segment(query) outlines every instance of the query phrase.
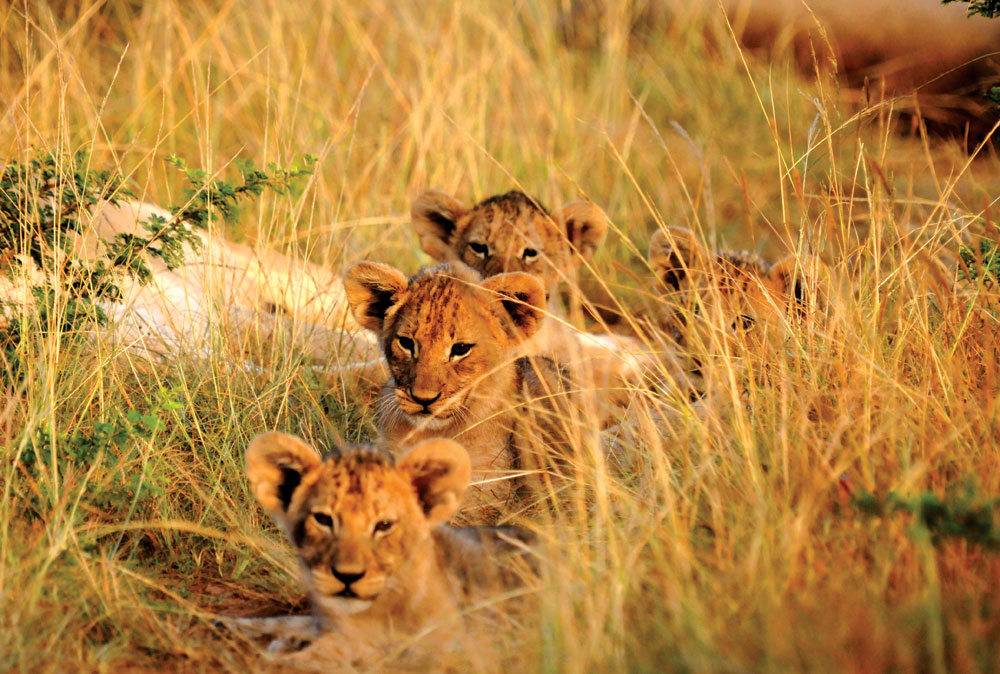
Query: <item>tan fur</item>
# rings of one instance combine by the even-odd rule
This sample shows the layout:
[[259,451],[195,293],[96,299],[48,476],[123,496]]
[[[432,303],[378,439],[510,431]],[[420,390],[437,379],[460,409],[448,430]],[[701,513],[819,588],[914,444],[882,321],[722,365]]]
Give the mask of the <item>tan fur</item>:
[[551,214],[536,200],[517,190],[494,196],[468,207],[450,195],[436,191],[425,191],[414,200],[411,210],[413,225],[425,252],[440,261],[461,261],[487,277],[510,271],[522,271],[538,277],[545,286],[549,319],[535,335],[523,344],[522,354],[549,356],[570,368],[576,381],[593,392],[600,424],[605,424],[628,398],[627,392],[640,381],[644,358],[642,344],[626,336],[580,332],[568,324],[558,288],[564,284],[575,290],[580,267],[591,259],[604,238],[610,223],[603,211],[593,203],[580,201],[567,204]]
[[768,264],[755,254],[747,251],[710,251],[699,242],[693,232],[683,228],[669,227],[654,233],[649,246],[649,263],[660,285],[664,300],[666,325],[679,351],[730,352],[736,343],[766,345],[770,337],[782,332],[792,322],[806,316],[815,316],[815,309],[822,308],[828,289],[828,267],[816,257],[790,257],[775,264]]
[[284,530],[299,555],[303,580],[311,600],[315,621],[305,622],[300,615],[274,619],[223,619],[244,632],[278,634],[284,646],[312,642],[305,650],[284,660],[285,665],[335,667],[339,664],[363,664],[381,657],[418,635],[425,646],[432,630],[440,642],[460,626],[460,611],[469,604],[516,582],[516,576],[501,558],[523,550],[528,534],[513,528],[452,528],[443,524],[457,509],[470,476],[470,460],[462,446],[446,438],[423,441],[395,462],[391,455],[369,445],[334,450],[324,458],[298,438],[273,431],[255,438],[246,452],[247,476],[256,499]]
[[723,4],[743,42],[751,47],[779,48],[791,43],[801,68],[811,72],[815,67],[828,68],[834,65],[854,83],[859,85],[866,77],[873,80],[883,77],[891,94],[901,94],[918,87],[925,93],[954,91],[969,84],[970,78],[984,74],[982,67],[950,74],[997,50],[1000,40],[1000,25],[981,17],[967,17],[965,3],[944,4],[938,0],[909,0],[903,12],[894,0],[726,0]]
[[943,3],[939,0],[908,0],[904,6],[896,0],[724,0],[708,3],[693,3],[682,0],[635,0],[626,4],[602,0],[570,0],[560,14],[557,27],[565,43],[580,47],[597,46],[616,23],[654,41],[662,31],[677,32],[686,17],[723,10],[739,42],[748,48],[780,56],[790,49],[803,72],[835,71],[854,87],[870,82],[868,97],[879,98],[883,83],[888,96],[904,96],[892,109],[912,108],[911,91],[919,97],[921,114],[947,128],[952,125],[960,131],[967,122],[984,134],[996,121],[981,93],[994,83],[1000,58],[996,53],[1000,44],[1000,21],[967,15],[967,2]]
[[787,312],[800,305],[814,304],[823,287],[821,281],[826,272],[826,265],[816,257],[791,257],[772,265],[767,263],[755,254],[747,251],[710,251],[703,247],[690,230],[674,227],[654,232],[649,245],[649,262],[666,293],[687,307],[697,299],[703,311],[717,312],[734,322],[741,317],[745,322],[774,324],[780,322]]
[[549,360],[520,358],[521,344],[539,330],[544,316],[544,290],[538,278],[521,272],[505,273],[483,280],[477,271],[458,261],[424,269],[408,281],[393,267],[364,261],[351,268],[344,279],[350,303],[358,321],[378,332],[391,375],[384,387],[378,413],[380,432],[390,443],[404,448],[429,437],[443,436],[459,440],[469,451],[479,504],[500,506],[510,494],[512,470],[523,465],[527,448],[517,445],[518,427],[524,423],[528,399],[560,400],[561,381],[557,366]]
[[[125,348],[154,357],[171,357],[181,352],[203,352],[209,347],[211,326],[219,324],[243,341],[248,338],[264,345],[281,333],[291,338],[316,360],[326,362],[337,355],[352,360],[372,358],[372,344],[349,315],[339,276],[319,266],[274,252],[234,243],[213,233],[199,230],[195,232],[202,245],[196,250],[186,246],[184,264],[171,271],[160,258],[144,255],[153,277],[145,286],[128,277],[119,281],[125,297],[119,302],[106,302],[103,306],[111,321],[111,337]],[[122,233],[150,237],[146,224],[154,215],[169,221],[172,214],[148,203],[128,202],[102,202],[95,207],[89,225],[77,242],[77,254],[83,259],[95,259],[102,251],[102,243]],[[37,270],[30,270],[26,277],[15,282],[5,278],[0,289],[5,298],[30,305],[27,285],[45,282]]]
[[566,313],[557,289],[565,282],[575,286],[580,266],[591,257],[605,236],[609,223],[600,207],[588,202],[573,202],[551,214],[536,200],[516,190],[486,199],[471,207],[466,207],[453,197],[438,191],[426,191],[415,199],[411,208],[412,221],[424,251],[441,262],[460,261],[477,270],[485,277],[512,271],[526,272],[538,277],[545,287],[548,313],[558,320],[549,320],[526,346],[526,353],[553,354],[564,361],[575,355],[567,345],[577,341],[564,321]]
[[524,271],[542,279],[549,297],[553,299],[560,283],[573,282],[581,265],[591,258],[605,236],[609,224],[607,217],[599,207],[589,202],[573,202],[550,214],[538,201],[520,192],[514,191],[488,198],[469,208],[447,194],[429,190],[416,198],[411,207],[412,221],[424,251],[441,262],[460,261],[477,270],[485,277],[512,271]]

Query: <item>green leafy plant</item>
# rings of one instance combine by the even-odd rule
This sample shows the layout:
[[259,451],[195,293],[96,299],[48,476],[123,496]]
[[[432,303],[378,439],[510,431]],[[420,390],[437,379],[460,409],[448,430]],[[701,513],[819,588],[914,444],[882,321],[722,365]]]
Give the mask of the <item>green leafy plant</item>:
[[[167,161],[182,171],[188,183],[181,204],[168,207],[172,218],[155,217],[144,223],[146,233],[121,233],[112,240],[101,242],[101,251],[93,258],[82,258],[76,250],[77,236],[83,234],[94,209],[103,201],[114,203],[134,196],[120,173],[90,168],[90,157],[85,149],[69,156],[50,153],[24,162],[8,161],[0,175],[0,272],[12,278],[24,273],[28,264],[44,276],[44,282],[29,289],[41,328],[68,332],[92,322],[103,325],[107,319],[98,302],[122,298],[120,279],[130,277],[145,285],[153,277],[144,255],[162,259],[170,270],[183,263],[186,247],[197,250],[201,240],[196,232],[221,218],[228,221],[237,217],[239,201],[258,198],[267,188],[282,195],[293,191],[301,178],[312,173],[316,159],[308,154],[301,163],[284,170],[271,162],[265,170],[258,170],[250,160],[235,160],[242,180],[234,184],[222,179],[211,179],[205,171],[188,167],[182,158],[171,156]],[[0,300],[0,355],[6,360],[6,370],[19,378],[21,360],[18,349],[23,336],[35,329],[15,304]]]
[[986,94],[986,98],[991,102],[993,106],[996,110],[1000,111],[1000,86],[992,86]]
[[966,13],[970,16],[978,14],[988,18],[992,18],[1000,16],[1000,0],[942,0],[942,4],[949,4],[953,2],[968,2],[969,6]]
[[233,220],[238,212],[238,202],[242,199],[259,197],[267,188],[281,195],[293,191],[299,178],[312,174],[317,158],[307,154],[303,160],[303,165],[293,164],[289,169],[283,169],[273,162],[268,164],[266,170],[256,169],[252,160],[236,159],[234,163],[241,174],[242,183],[237,185],[223,180],[210,179],[206,171],[188,167],[184,160],[176,156],[169,157],[167,161],[182,171],[190,184],[185,190],[182,204],[168,207],[175,217],[188,221],[202,229],[221,218],[227,221]]
[[83,233],[88,211],[103,199],[113,201],[133,195],[124,185],[121,175],[110,171],[89,169],[89,155],[85,149],[70,157],[61,157],[50,153],[24,163],[8,162],[0,175],[0,249],[8,273],[14,273],[26,258],[41,270],[54,272],[53,282],[59,284],[72,296],[80,299],[113,296],[117,287],[111,275],[116,264],[113,256],[105,256],[87,264],[74,253],[74,235]]
[[85,149],[70,157],[49,154],[23,163],[7,162],[0,179],[0,246],[9,270],[18,266],[21,257],[27,257],[42,270],[55,270],[57,282],[74,298],[119,297],[120,293],[113,274],[121,271],[146,283],[151,272],[139,253],[161,258],[171,270],[183,262],[184,243],[197,248],[200,241],[194,230],[203,229],[219,218],[230,220],[237,216],[239,200],[257,198],[267,188],[279,194],[289,193],[301,177],[312,174],[316,159],[307,154],[302,164],[283,169],[271,162],[265,170],[256,169],[250,160],[235,160],[242,180],[238,185],[221,179],[210,179],[204,170],[189,168],[183,159],[172,155],[167,161],[185,173],[189,185],[184,191],[182,204],[167,207],[173,217],[168,220],[158,216],[145,223],[150,235],[120,234],[112,241],[103,242],[104,250],[95,261],[84,261],[75,254],[73,234],[83,234],[91,209],[104,199],[113,203],[135,196],[118,173],[88,168],[90,157]]
[[979,243],[978,251],[972,248],[963,246],[959,250],[960,262],[959,271],[960,276],[970,280],[974,280],[982,276],[994,282],[1000,278],[1000,246],[998,242],[982,239]]
[[118,234],[113,242],[106,242],[109,257],[117,268],[124,269],[145,284],[150,278],[150,273],[139,253],[145,252],[163,260],[169,269],[174,269],[183,263],[185,243],[194,250],[199,250],[201,241],[196,232],[220,220],[231,222],[238,216],[240,200],[258,198],[267,188],[281,195],[293,191],[300,178],[312,174],[316,158],[306,154],[301,167],[297,164],[285,170],[272,161],[265,170],[256,169],[252,160],[238,159],[234,160],[243,181],[237,185],[222,179],[210,179],[208,173],[202,169],[188,167],[185,159],[172,155],[166,160],[185,174],[189,186],[184,189],[182,203],[166,207],[173,214],[169,220],[157,215],[144,223],[149,236],[126,233]]
[[897,513],[908,513],[914,516],[912,534],[919,536],[928,535],[935,545],[948,538],[959,538],[980,546],[991,549],[1000,548],[1000,528],[996,521],[995,512],[1000,505],[1000,498],[984,498],[980,496],[974,483],[969,481],[960,488],[949,488],[943,498],[931,492],[926,492],[909,499],[892,492],[883,497],[865,491],[854,498],[853,504],[861,513],[872,517],[889,517]]
[[90,504],[111,510],[126,507],[132,502],[143,503],[156,496],[156,492],[162,485],[143,471],[121,471],[121,465],[135,457],[138,446],[153,439],[156,435],[167,429],[166,418],[175,417],[185,408],[177,391],[160,387],[146,403],[145,410],[131,409],[104,420],[98,420],[87,426],[67,433],[52,433],[48,426],[40,426],[35,430],[20,457],[20,463],[24,470],[34,475],[55,468],[60,475],[72,469],[87,472],[94,468],[93,483],[84,500]]

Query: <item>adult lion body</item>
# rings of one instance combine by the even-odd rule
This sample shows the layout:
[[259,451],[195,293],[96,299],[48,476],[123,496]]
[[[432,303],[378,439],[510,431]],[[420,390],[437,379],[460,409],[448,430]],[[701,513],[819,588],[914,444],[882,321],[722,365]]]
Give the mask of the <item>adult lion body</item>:
[[618,23],[658,45],[667,33],[679,34],[686,21],[722,9],[726,17],[724,40],[734,37],[745,47],[781,56],[790,51],[800,68],[811,75],[818,70],[839,73],[851,86],[866,86],[865,102],[884,94],[905,97],[893,103],[893,111],[917,113],[947,130],[963,133],[967,124],[977,138],[989,132],[998,119],[983,94],[996,83],[1000,65],[1000,21],[967,15],[968,3],[933,0],[910,0],[904,4],[892,0],[725,0],[709,3],[694,3],[675,0],[636,0],[625,4],[605,0],[571,0],[561,14],[557,27],[564,41],[581,48],[598,45]]
[[[120,301],[104,301],[101,305],[110,319],[110,336],[119,346],[157,359],[185,353],[205,353],[213,348],[213,329],[218,327],[236,337],[236,348],[241,348],[251,341],[266,343],[282,332],[299,344],[314,360],[326,362],[336,357],[359,361],[371,357],[374,344],[349,316],[339,276],[320,266],[271,251],[238,244],[210,232],[193,230],[201,246],[185,245],[183,264],[172,270],[159,256],[142,255],[152,274],[146,284],[125,275],[118,280],[123,295]],[[172,214],[151,204],[129,201],[116,203],[100,202],[93,210],[89,225],[75,243],[75,254],[81,260],[95,260],[101,254],[103,243],[123,234],[151,238],[147,225],[154,217],[170,222]],[[30,304],[29,286],[46,283],[42,270],[33,268],[16,280],[4,278],[4,296],[16,302]]]

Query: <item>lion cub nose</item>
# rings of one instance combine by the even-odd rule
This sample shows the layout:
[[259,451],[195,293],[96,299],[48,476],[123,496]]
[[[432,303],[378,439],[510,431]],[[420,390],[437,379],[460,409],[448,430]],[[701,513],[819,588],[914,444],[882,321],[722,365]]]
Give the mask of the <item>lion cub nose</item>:
[[332,568],[331,570],[335,578],[339,581],[344,584],[345,588],[350,586],[353,583],[361,579],[365,574],[364,570],[358,573],[347,573],[338,571],[336,568]]
[[425,413],[430,411],[429,407],[441,397],[441,393],[439,392],[432,397],[427,397],[424,391],[419,392],[424,395],[418,395],[418,392],[411,388],[410,391],[410,395],[413,401],[424,408]]

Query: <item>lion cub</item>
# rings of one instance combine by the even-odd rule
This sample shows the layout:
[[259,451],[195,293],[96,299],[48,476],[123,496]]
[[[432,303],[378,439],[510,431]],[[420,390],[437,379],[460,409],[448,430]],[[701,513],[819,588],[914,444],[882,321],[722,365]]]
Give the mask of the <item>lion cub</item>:
[[768,350],[774,347],[790,325],[818,317],[828,291],[829,271],[825,263],[814,257],[790,257],[771,265],[753,253],[745,251],[712,251],[704,247],[689,229],[669,227],[654,233],[650,243],[648,255],[650,266],[661,284],[667,333],[671,339],[666,351],[681,353],[688,357],[688,384],[695,388],[704,387],[701,378],[705,358],[721,357],[726,354],[754,355],[766,363]]
[[547,320],[532,338],[523,344],[523,354],[551,356],[572,369],[579,384],[601,394],[601,407],[597,412],[601,425],[606,425],[628,400],[628,391],[638,384],[645,364],[644,347],[639,341],[622,335],[588,333],[575,329],[566,322],[567,310],[560,298],[559,287],[564,284],[576,289],[580,269],[590,261],[605,237],[610,223],[604,211],[593,203],[582,201],[572,202],[550,213],[538,201],[519,191],[512,191],[491,197],[469,207],[445,193],[431,190],[420,194],[411,205],[411,218],[423,250],[434,259],[444,262],[460,261],[479,271],[484,277],[514,271],[530,273],[541,280],[545,291]]
[[[538,277],[516,271],[483,279],[477,271],[458,261],[423,269],[410,279],[389,265],[363,261],[348,270],[345,279],[348,301],[359,323],[379,334],[391,375],[382,390],[378,413],[379,431],[391,444],[406,447],[430,437],[450,437],[462,442],[470,454],[474,481],[479,483],[478,499],[484,504],[502,505],[510,494],[512,470],[544,467],[547,458],[529,449],[536,446],[556,454],[566,451],[566,434],[560,424],[571,416],[567,406],[567,375],[550,359],[521,357],[521,345],[538,331],[544,317],[545,291]],[[542,442],[525,442],[533,432]]]
[[300,557],[303,582],[309,593],[314,615],[277,618],[223,619],[224,623],[251,635],[282,634],[282,640],[271,645],[280,647],[310,643],[305,649],[283,658],[282,663],[302,667],[323,667],[370,662],[385,657],[417,636],[424,647],[431,640],[436,648],[461,625],[461,612],[475,601],[520,583],[521,574],[513,567],[524,554],[530,535],[516,528],[452,527],[443,524],[457,510],[470,476],[470,461],[464,448],[452,440],[438,439],[422,442],[398,459],[369,445],[336,449],[323,457],[297,437],[273,431],[254,438],[246,453],[246,471],[254,496],[285,533]]
[[411,213],[413,226],[426,253],[440,262],[461,261],[487,276],[513,271],[524,271],[539,277],[545,285],[550,310],[561,317],[564,313],[556,292],[562,282],[573,283],[581,266],[590,260],[605,236],[609,225],[608,218],[598,206],[589,202],[572,202],[550,214],[538,201],[519,191],[512,191],[491,197],[469,207],[443,192],[429,190],[420,195],[412,202]]

